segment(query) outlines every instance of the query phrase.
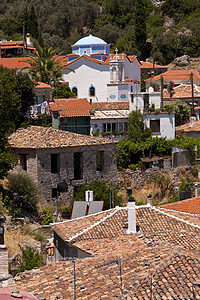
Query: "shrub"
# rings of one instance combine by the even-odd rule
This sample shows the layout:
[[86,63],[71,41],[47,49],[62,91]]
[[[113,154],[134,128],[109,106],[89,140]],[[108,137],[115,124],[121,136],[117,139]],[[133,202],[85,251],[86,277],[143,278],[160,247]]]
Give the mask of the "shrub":
[[15,275],[20,272],[24,272],[26,270],[30,270],[36,267],[38,268],[42,266],[44,264],[42,255],[38,252],[33,249],[32,247],[28,246],[27,246],[24,248],[19,245],[20,249],[21,249],[22,255],[19,266],[15,271],[13,275]]
[[10,173],[7,178],[8,178],[8,186],[11,191],[18,194],[20,196],[22,196],[28,201],[36,208],[37,207],[38,199],[38,188],[36,184],[31,177],[29,177],[27,173],[25,171],[21,171],[17,173]]
[[48,225],[53,222],[53,217],[51,213],[49,208],[46,208],[42,209],[42,217],[41,215],[42,219],[42,224],[47,225]]

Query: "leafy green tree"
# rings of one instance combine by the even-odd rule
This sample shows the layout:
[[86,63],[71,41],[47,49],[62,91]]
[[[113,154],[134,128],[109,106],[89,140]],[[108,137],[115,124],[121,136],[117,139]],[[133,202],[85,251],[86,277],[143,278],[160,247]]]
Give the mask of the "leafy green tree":
[[10,173],[7,178],[8,180],[8,184],[9,190],[13,192],[19,194],[17,195],[22,196],[28,201],[36,208],[37,207],[38,199],[38,187],[31,177],[24,171],[21,171],[17,173]]
[[92,190],[93,192],[94,201],[104,201],[103,211],[104,210],[110,209],[110,201],[112,197],[112,193],[114,193],[114,203],[111,204],[112,206],[113,207],[114,207],[121,204],[121,197],[117,196],[117,186],[108,182],[95,180],[96,181],[94,181],[88,185],[85,185],[79,186],[75,195],[74,201],[85,201],[85,191],[88,190]]
[[66,85],[62,84],[59,84],[55,86],[52,92],[53,98],[63,99],[67,98],[74,97],[74,95],[71,91],[70,87]]
[[191,114],[191,110],[190,106],[186,103],[181,101],[182,100],[176,100],[173,104],[173,106],[175,110],[175,125],[178,126],[183,124],[187,122],[188,121]]
[[143,134],[144,130],[144,126],[143,117],[142,113],[139,111],[133,111],[129,114],[128,119],[128,129],[127,136],[130,140],[135,142],[142,139]]
[[7,139],[7,135],[11,133],[11,132],[15,130],[16,124],[20,118],[20,98],[14,88],[14,84],[13,79],[14,72],[4,68],[0,66],[0,124],[1,122],[0,131],[0,178],[2,178],[6,175],[8,170],[12,167],[15,162],[16,164],[16,158],[14,154],[8,152],[9,146]]
[[34,82],[31,80],[29,75],[25,73],[20,72],[16,74],[15,74],[13,78],[14,82],[14,89],[20,97],[21,103],[20,111],[22,120],[23,120],[23,117],[28,110],[30,106],[34,104],[35,100],[34,86]]

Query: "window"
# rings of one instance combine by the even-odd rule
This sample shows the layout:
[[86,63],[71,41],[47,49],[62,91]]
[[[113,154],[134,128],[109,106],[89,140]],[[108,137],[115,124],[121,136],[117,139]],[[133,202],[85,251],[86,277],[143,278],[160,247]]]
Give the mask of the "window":
[[97,155],[96,170],[99,171],[103,171],[104,163],[104,151],[99,151],[98,150]]
[[91,97],[94,96],[95,96],[95,89],[92,85],[89,90],[89,93]]
[[150,120],[150,128],[153,133],[159,133],[160,131],[160,120]]
[[77,87],[74,87],[73,86],[72,91],[76,97],[78,94],[78,92]]
[[81,152],[78,152],[74,153],[74,178],[75,180],[79,180],[83,179],[83,153]]
[[103,123],[103,132],[104,132],[108,131],[106,130],[107,128],[106,127],[106,123]]
[[51,173],[60,173],[60,155],[58,154],[51,154]]
[[107,123],[107,131],[109,131],[110,133],[111,129],[111,123]]
[[144,106],[147,107],[148,107],[149,103],[149,94],[144,94]]
[[114,123],[112,123],[112,131],[115,132],[116,130],[116,124]]
[[20,163],[22,167],[23,170],[27,171],[27,155],[25,154],[20,154]]

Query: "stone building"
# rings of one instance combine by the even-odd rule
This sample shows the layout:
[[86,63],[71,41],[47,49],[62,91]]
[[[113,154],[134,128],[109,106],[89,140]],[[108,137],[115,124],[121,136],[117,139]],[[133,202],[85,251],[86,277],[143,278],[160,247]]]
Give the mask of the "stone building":
[[41,198],[43,203],[53,201],[57,196],[57,185],[64,180],[68,183],[68,192],[62,196],[68,199],[69,195],[72,196],[77,187],[90,182],[95,179],[108,180],[115,180],[117,173],[116,148],[116,142],[108,139],[93,137],[45,127],[33,126],[29,126],[31,127],[19,129],[9,137],[9,142],[11,146],[11,151],[17,154],[21,166],[34,180],[40,188]]

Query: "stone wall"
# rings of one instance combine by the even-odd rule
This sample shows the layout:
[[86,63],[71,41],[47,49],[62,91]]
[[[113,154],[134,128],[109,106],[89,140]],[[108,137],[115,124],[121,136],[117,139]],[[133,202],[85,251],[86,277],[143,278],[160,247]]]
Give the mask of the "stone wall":
[[0,287],[5,287],[9,285],[10,284],[14,283],[13,277],[8,273],[8,249],[6,245],[0,245]]
[[[68,193],[62,193],[62,199],[63,203],[69,203],[69,198],[73,196],[75,187],[80,185],[90,183],[93,179],[106,180],[112,180],[113,182],[117,182],[117,169],[116,148],[116,144],[108,144],[104,145],[98,145],[74,147],[50,149],[26,150],[18,150],[18,154],[27,154],[27,172],[34,180],[38,185],[40,189],[40,198],[43,203],[46,204],[56,200],[56,195],[52,200],[52,189],[56,189],[59,182],[65,180],[68,185]],[[80,180],[74,180],[74,153],[82,151],[83,159],[83,178]],[[51,154],[59,154],[60,158],[59,164],[60,164],[60,173],[51,173]],[[96,171],[97,161],[97,155],[98,151],[104,151],[103,164],[104,166],[102,171]]]

